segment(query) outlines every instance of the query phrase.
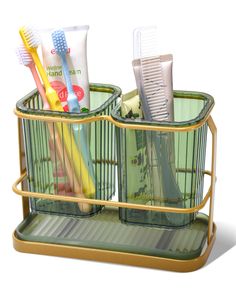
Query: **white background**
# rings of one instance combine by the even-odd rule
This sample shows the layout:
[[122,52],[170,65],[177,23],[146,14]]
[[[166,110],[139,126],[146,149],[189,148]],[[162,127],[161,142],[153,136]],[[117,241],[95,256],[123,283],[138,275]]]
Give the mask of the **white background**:
[[[153,294],[199,294],[199,292],[222,292],[235,295],[236,232],[235,199],[236,174],[235,143],[236,95],[235,91],[236,71],[236,16],[233,0],[215,1],[152,0],[138,1],[92,1],[88,0],[46,1],[5,1],[1,8],[0,83],[1,87],[0,110],[0,199],[0,294]],[[16,101],[33,89],[34,84],[28,70],[18,64],[13,50],[19,42],[18,31],[19,27],[25,24],[33,24],[40,27],[63,26],[89,24],[88,48],[89,73],[91,82],[111,83],[120,86],[125,92],[136,88],[131,64],[132,56],[132,30],[138,26],[156,24],[159,30],[160,53],[172,53],[174,57],[174,89],[203,91],[213,95],[216,103],[213,113],[214,119],[218,127],[218,138],[217,181],[214,219],[218,227],[216,244],[206,266],[196,272],[183,274],[164,271],[77,260],[18,253],[13,249],[11,235],[14,229],[22,219],[21,201],[11,190],[12,183],[19,176],[17,134],[17,122],[13,112]]]

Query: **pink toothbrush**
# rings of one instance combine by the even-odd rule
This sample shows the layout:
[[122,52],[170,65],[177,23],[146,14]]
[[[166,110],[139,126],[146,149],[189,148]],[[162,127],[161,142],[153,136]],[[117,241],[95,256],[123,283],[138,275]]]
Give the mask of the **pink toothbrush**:
[[37,71],[35,65],[35,64],[30,54],[27,50],[23,44],[16,49],[16,53],[19,59],[20,64],[21,64],[28,67],[30,69],[36,84],[38,90],[41,97],[43,101],[43,109],[45,110],[49,110],[50,108],[49,103],[48,103],[44,88],[43,87]]

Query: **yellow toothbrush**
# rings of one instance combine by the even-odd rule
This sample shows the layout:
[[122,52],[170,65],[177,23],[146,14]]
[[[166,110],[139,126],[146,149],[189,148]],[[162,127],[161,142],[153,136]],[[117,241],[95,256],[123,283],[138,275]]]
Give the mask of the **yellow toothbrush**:
[[[86,167],[84,161],[80,152],[78,149],[74,139],[65,123],[56,123],[59,135],[65,145],[66,151],[70,160],[74,167],[74,170],[78,179],[82,182],[83,193],[88,197],[93,197],[95,194],[95,185],[91,177],[89,172]],[[55,90],[51,86],[44,69],[38,56],[37,49],[40,43],[40,39],[38,38],[37,33],[30,27],[22,27],[19,31],[21,37],[26,48],[31,54],[45,87],[46,94],[51,110],[60,111],[64,111],[57,94]]]

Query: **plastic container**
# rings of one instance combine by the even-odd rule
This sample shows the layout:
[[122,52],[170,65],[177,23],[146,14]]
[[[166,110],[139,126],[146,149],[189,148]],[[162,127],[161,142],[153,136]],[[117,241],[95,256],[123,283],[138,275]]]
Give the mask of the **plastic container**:
[[[214,104],[214,100],[210,95],[198,92],[174,91],[174,122],[150,122],[139,119],[126,119],[121,117],[120,105],[117,106],[112,113],[112,118],[122,126],[116,126],[117,149],[118,165],[118,189],[119,201],[129,203],[181,208],[191,208],[200,204],[203,198],[204,176],[207,135],[207,125],[206,120]],[[119,208],[120,219],[125,222],[143,224],[151,226],[157,225],[162,226],[175,227],[187,225],[195,219],[196,213],[188,213],[178,214],[170,212],[159,212],[135,209]],[[181,198],[175,198],[165,195],[163,181],[167,181],[164,169],[166,168],[171,169],[174,178],[181,193]],[[163,155],[157,155],[157,151],[154,147],[157,137],[163,146],[162,151],[165,149],[165,154],[167,154],[165,161],[166,167],[160,159]],[[156,127],[160,129],[151,131],[150,127]],[[122,128],[123,123],[125,123],[126,128]]]
[[[84,128],[87,134],[87,142],[81,143],[88,147],[92,162],[95,178],[94,182],[95,188],[95,193],[91,195],[82,194],[84,198],[88,197],[103,200],[107,200],[111,198],[115,191],[115,170],[116,159],[115,144],[114,127],[110,122],[106,121],[94,120],[91,123],[89,118],[98,116],[109,115],[111,111],[115,106],[122,91],[117,87],[108,85],[94,84],[90,84],[90,95],[91,111],[88,113],[72,113],[48,111],[42,109],[42,101],[37,91],[34,91],[20,100],[17,104],[17,110],[24,114],[27,118],[22,119],[23,137],[23,141],[26,163],[28,189],[30,192],[45,193],[56,195],[65,195],[73,196],[74,192],[74,179],[68,178],[68,170],[66,164],[70,165],[72,177],[74,177],[75,171],[79,171],[81,177],[78,182],[82,181],[84,176],[80,163],[75,161],[73,150],[70,157],[65,156],[72,145],[74,129],[70,123],[70,119],[84,119]],[[93,205],[86,208],[86,210],[77,203],[51,200],[41,198],[35,199],[31,198],[30,202],[31,210],[40,212],[81,216],[94,214],[103,206]],[[61,123],[59,119],[68,119],[67,123]],[[33,115],[42,116],[42,119],[35,119]],[[57,151],[60,140],[61,154]],[[69,134],[66,138],[65,132],[66,128]],[[57,133],[62,134],[61,139]],[[80,126],[77,123],[79,131]]]

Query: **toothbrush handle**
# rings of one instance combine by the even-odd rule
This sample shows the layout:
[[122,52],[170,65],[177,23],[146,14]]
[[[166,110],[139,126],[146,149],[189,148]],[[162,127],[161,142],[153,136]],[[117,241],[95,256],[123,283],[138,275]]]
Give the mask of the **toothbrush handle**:
[[35,48],[30,51],[30,52],[37,68],[38,70],[44,85],[46,89],[50,87],[51,87],[51,86],[48,79],[45,71],[40,60],[37,52],[37,48]]
[[57,94],[55,90],[50,86],[48,87],[46,87],[46,96],[48,100],[50,107],[51,110],[64,112],[64,110],[59,99]]
[[50,108],[45,92],[45,91],[42,85],[39,77],[34,63],[31,63],[29,66],[30,69],[36,84],[38,90],[43,101],[43,109],[47,110],[51,109]]
[[73,88],[70,76],[68,65],[66,58],[66,54],[62,54],[61,57],[63,73],[65,80],[67,88],[68,94],[67,102],[68,102],[69,111],[72,112],[80,113],[80,106],[76,95],[73,89]]
[[80,113],[80,107],[77,96],[76,95],[74,92],[68,92],[68,96],[67,100],[69,111],[72,112]]
[[66,58],[66,54],[62,54],[60,55],[61,57],[62,63],[62,67],[65,80],[68,92],[68,93],[72,93],[74,92],[73,89],[70,77],[70,74],[67,61]]
[[71,163],[73,166],[74,171],[79,180],[81,180],[83,191],[86,195],[91,196],[89,197],[94,196],[95,192],[95,185],[92,178],[91,177],[85,163],[81,153],[77,147],[73,134],[71,134],[67,124],[63,123],[55,122],[59,136],[61,140],[65,146],[65,149],[67,153]]
[[[81,152],[86,165],[93,180],[95,183],[95,179],[94,172],[92,166],[93,166],[90,153],[89,152],[89,148],[86,144],[87,140],[86,131],[86,127],[82,125],[82,126],[77,125],[79,124],[72,124],[73,128],[75,140]],[[66,54],[61,54],[62,67],[65,80],[68,92],[68,96],[67,101],[70,113],[71,112],[81,113],[80,112],[80,107],[77,96],[76,95],[73,89],[69,72],[68,65],[66,58]]]
[[57,94],[56,92],[51,86],[45,71],[40,60],[37,52],[37,48],[34,48],[30,50],[30,52],[41,78],[44,84],[44,86],[46,90],[46,97],[50,106],[51,109],[54,110],[60,111],[64,111]]
[[[88,169],[91,178],[92,178],[93,182],[95,182],[95,178],[94,174],[92,161],[91,156],[89,152],[89,148],[86,144],[87,140],[86,127],[82,125],[82,126],[77,125],[79,124],[73,124],[72,127],[73,127],[75,142],[76,140],[77,145],[81,151],[82,156]],[[62,63],[62,67],[65,80],[68,92],[68,96],[67,101],[70,113],[71,112],[81,113],[80,112],[80,107],[77,96],[76,95],[72,87],[72,86],[68,65],[66,58],[66,54],[60,54],[61,59]]]
[[[95,191],[95,187],[93,182],[91,178],[88,174],[90,172],[88,172],[80,151],[78,150],[73,135],[72,138],[68,127],[66,123],[61,123],[57,122],[56,124],[58,132],[60,139],[64,140],[65,147],[68,154],[69,159],[74,162],[74,166],[77,177],[82,180],[83,188],[85,193],[89,195],[94,195]],[[59,100],[56,92],[52,87],[48,87],[47,89],[46,87],[46,95],[48,99],[50,106],[52,110],[60,111],[64,111],[62,106]],[[81,178],[82,174],[84,177]]]
[[[69,182],[71,188],[75,195],[76,196],[82,198],[86,198],[84,194],[83,193],[82,188],[80,184],[75,176],[73,169],[73,168],[68,157],[67,153],[64,152],[63,147],[61,143],[61,141],[57,131],[53,129],[52,123],[48,123],[48,128],[50,136],[50,138],[54,143],[55,141],[55,147],[59,158],[62,164],[63,162]],[[83,203],[78,203],[79,207],[82,212],[90,212],[91,210],[91,205]]]
[[[77,97],[73,89],[71,81],[70,76],[68,65],[66,58],[66,54],[60,54],[62,65],[63,73],[65,80],[66,85],[67,87],[68,95],[67,100],[69,111],[72,112],[80,113],[80,105],[79,105]],[[80,146],[80,142],[82,141],[86,142],[85,139],[83,128],[83,126],[81,126],[81,130],[78,129],[80,129],[78,124],[73,124],[74,135],[77,145]],[[85,158],[86,160],[87,156],[87,154]],[[82,153],[83,155],[83,150]]]

